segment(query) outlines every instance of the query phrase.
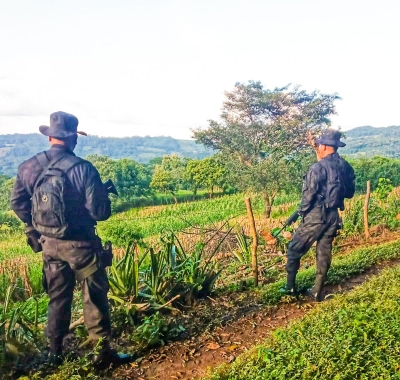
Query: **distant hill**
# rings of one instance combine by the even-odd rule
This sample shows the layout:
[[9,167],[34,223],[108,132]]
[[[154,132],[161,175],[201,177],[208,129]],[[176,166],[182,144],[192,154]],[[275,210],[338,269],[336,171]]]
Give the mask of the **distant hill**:
[[[115,158],[131,158],[138,162],[145,163],[153,158],[174,153],[191,158],[205,158],[213,153],[209,150],[192,140],[180,140],[165,136],[155,137],[139,137],[119,138],[90,136],[86,138],[80,138],[75,152],[80,156],[85,157],[92,154],[105,155]],[[384,128],[376,128],[369,126],[364,126],[345,131],[347,147],[340,149],[340,153],[351,157],[374,156],[400,157],[400,126],[392,126]],[[39,134],[10,134],[8,135],[0,135],[0,174],[12,176],[16,174],[19,163],[48,147],[47,138]]]
[[346,141],[347,146],[340,149],[340,153],[343,154],[354,157],[362,157],[383,156],[395,158],[400,158],[400,126],[393,126],[377,128],[369,126],[364,126],[362,127],[358,127],[344,132],[346,136],[345,143]]
[[[90,136],[79,138],[75,153],[83,158],[93,154],[106,155],[112,158],[130,158],[142,163],[146,163],[153,158],[175,153],[185,157],[194,158],[205,158],[213,153],[209,150],[192,140],[180,140],[169,137],[136,137],[120,138]],[[48,149],[48,142],[46,137],[39,134],[11,134],[7,135],[0,135],[0,174],[12,176],[16,175],[18,165],[23,161],[41,151]]]

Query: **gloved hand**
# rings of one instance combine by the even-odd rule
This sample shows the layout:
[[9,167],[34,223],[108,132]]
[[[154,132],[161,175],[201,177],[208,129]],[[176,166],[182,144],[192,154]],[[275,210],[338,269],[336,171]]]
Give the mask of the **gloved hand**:
[[39,240],[41,236],[34,228],[33,226],[27,226],[25,230],[25,233],[27,237],[27,243],[32,249],[35,253],[37,253],[42,251],[42,246]]

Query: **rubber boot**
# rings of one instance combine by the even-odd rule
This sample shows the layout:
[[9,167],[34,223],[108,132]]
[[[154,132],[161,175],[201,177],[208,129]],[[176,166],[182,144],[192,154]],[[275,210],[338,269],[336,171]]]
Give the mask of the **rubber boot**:
[[63,363],[62,349],[63,341],[63,337],[57,337],[55,338],[50,338],[50,350],[48,358],[48,363],[53,366],[58,366]]
[[316,278],[314,286],[311,289],[307,290],[307,295],[311,296],[312,297],[318,302],[320,302],[324,300],[323,293],[322,294],[323,285],[325,280],[325,276],[323,275],[316,275]]
[[116,350],[112,349],[108,340],[103,340],[99,345],[101,346],[91,357],[92,364],[102,367],[108,367],[110,364],[117,365],[127,364],[133,360],[133,356],[128,354],[117,354]]
[[287,282],[285,287],[280,289],[280,292],[291,296],[297,296],[298,292],[297,294],[296,284],[295,286],[296,273],[288,273],[287,276]]

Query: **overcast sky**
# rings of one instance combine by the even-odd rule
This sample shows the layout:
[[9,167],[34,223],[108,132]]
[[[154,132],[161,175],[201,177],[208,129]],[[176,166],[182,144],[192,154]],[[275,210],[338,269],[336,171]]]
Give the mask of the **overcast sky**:
[[0,134],[37,132],[40,124],[48,124],[50,113],[59,110],[75,114],[80,121],[80,129],[92,134],[104,136],[167,135],[179,138],[191,138],[190,128],[207,127],[207,120],[218,118],[226,90],[231,91],[236,81],[260,80],[269,89],[290,83],[302,85],[304,89],[311,91],[315,89],[329,93],[337,92],[343,99],[337,103],[338,116],[333,118],[334,127],[341,126],[344,130],[363,125],[381,126],[400,125],[400,22],[400,0],[330,0],[97,0],[0,0]]

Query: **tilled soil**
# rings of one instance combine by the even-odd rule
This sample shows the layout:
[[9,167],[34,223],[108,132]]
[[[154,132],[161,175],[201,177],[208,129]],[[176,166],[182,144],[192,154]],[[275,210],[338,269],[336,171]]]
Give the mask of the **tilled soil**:
[[[273,307],[254,304],[246,310],[242,310],[240,315],[235,319],[233,315],[222,325],[195,337],[181,341],[171,343],[161,348],[154,350],[137,363],[133,363],[129,368],[120,368],[114,372],[113,376],[128,379],[198,379],[205,375],[208,369],[223,363],[232,362],[243,352],[263,341],[265,337],[277,328],[285,326],[289,323],[300,318],[317,305],[314,300],[302,297],[294,303],[285,304]],[[378,274],[382,269],[400,264],[400,260],[391,260],[372,267],[362,274],[349,279],[338,285],[324,287],[327,298],[332,294],[345,292],[364,282],[369,277]],[[220,307],[218,299],[213,301],[216,307]]]

